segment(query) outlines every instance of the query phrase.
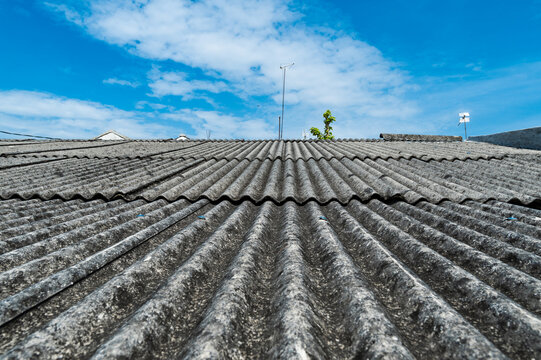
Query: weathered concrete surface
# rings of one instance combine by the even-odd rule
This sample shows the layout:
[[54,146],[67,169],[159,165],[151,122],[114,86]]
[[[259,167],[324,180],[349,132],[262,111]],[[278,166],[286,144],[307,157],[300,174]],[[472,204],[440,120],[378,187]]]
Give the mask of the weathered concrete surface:
[[[291,201],[278,205],[269,200],[260,205],[245,201],[240,204],[178,201],[169,204],[162,200],[149,203],[116,201],[110,209],[101,201],[32,200],[0,200],[0,236],[9,246],[1,256],[0,293],[0,359],[53,359],[66,358],[119,359],[138,358],[167,359],[308,359],[532,359],[541,354],[541,210],[495,201],[433,204],[422,200],[414,205],[399,201],[387,204],[377,199],[364,203],[354,199],[346,206],[334,201],[325,206],[313,201],[300,205]],[[84,227],[98,215],[108,219],[99,225],[100,237]],[[39,220],[43,228],[28,233],[30,223]],[[33,271],[38,259],[42,272]]]
[[534,359],[541,351],[541,152],[472,141],[318,141],[186,142],[186,146],[168,142],[126,142],[103,147],[87,142],[0,143],[0,359],[142,359],[267,359]]
[[481,136],[472,136],[467,139],[471,141],[481,142],[518,148],[541,150],[541,127],[530,128],[521,130],[511,131]]

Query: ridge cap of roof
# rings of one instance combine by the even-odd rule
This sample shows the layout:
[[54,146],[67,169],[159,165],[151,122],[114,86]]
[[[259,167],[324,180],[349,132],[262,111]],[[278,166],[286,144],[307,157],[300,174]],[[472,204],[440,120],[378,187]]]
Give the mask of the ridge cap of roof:
[[384,141],[411,141],[434,142],[460,142],[464,139],[460,136],[440,135],[434,135],[412,134],[401,134],[381,133],[380,136]]

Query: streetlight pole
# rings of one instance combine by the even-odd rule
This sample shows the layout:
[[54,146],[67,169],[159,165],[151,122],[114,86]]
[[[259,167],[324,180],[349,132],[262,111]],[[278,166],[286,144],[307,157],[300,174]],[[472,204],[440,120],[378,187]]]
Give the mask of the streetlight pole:
[[467,112],[463,112],[465,113],[459,113],[459,126],[462,122],[464,124],[465,134],[464,141],[467,141],[467,123],[470,122],[470,114]]
[[283,135],[284,114],[285,93],[285,85],[286,73],[286,69],[294,65],[294,63],[289,63],[291,64],[281,65],[280,67],[283,71],[283,83],[282,104],[282,114],[280,118],[279,119],[279,127],[278,131],[279,139],[282,139]]

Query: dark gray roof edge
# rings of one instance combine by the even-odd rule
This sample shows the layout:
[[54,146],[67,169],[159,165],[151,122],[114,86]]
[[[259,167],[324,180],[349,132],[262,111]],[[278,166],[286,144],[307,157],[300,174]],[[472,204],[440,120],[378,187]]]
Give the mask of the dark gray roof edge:
[[408,134],[397,134],[381,133],[380,136],[384,141],[416,141],[435,142],[448,141],[446,142],[462,141],[462,136],[433,135]]
[[[347,155],[337,156],[323,156],[317,157],[313,156],[309,156],[302,158],[296,158],[292,156],[288,156],[284,157],[280,155],[273,157],[266,156],[249,158],[234,156],[233,157],[212,155],[200,157],[196,156],[162,156],[161,154],[122,156],[78,155],[45,155],[38,153],[24,153],[20,154],[14,153],[9,153],[5,154],[0,154],[0,158],[31,158],[47,160],[80,159],[105,159],[118,160],[147,159],[192,160],[203,159],[204,161],[215,160],[225,160],[230,161],[234,160],[241,161],[290,161],[297,162],[302,161],[307,162],[311,160],[318,161],[324,161],[348,159],[353,160],[358,159],[362,161],[367,159],[372,160],[402,160],[400,159],[409,160],[416,159],[425,162],[460,161],[484,159],[482,160],[502,159],[508,157],[527,156],[530,154],[514,154],[474,155],[447,157],[429,157],[425,154],[418,155],[414,154],[380,156],[382,155],[357,155],[351,156]],[[19,167],[32,165],[36,163],[27,163],[23,164],[18,164],[8,167]],[[538,156],[536,153],[532,156]]]
[[480,136],[473,136],[469,137],[469,140],[473,141],[518,148],[523,148],[537,150],[541,150],[541,127],[534,127],[532,128],[522,129]]
[[51,196],[47,196],[37,193],[23,195],[17,192],[5,196],[0,195],[2,201],[15,199],[22,200],[28,200],[37,199],[42,201],[57,200],[65,201],[80,200],[87,202],[98,200],[108,202],[118,200],[122,200],[126,202],[141,201],[148,203],[162,200],[168,203],[172,203],[183,200],[193,203],[203,200],[215,204],[225,201],[230,203],[239,205],[245,202],[251,203],[255,205],[261,205],[267,202],[271,202],[279,206],[283,205],[289,202],[302,206],[312,202],[323,206],[333,203],[337,203],[345,206],[354,201],[358,201],[362,203],[368,203],[374,200],[378,200],[385,203],[403,202],[413,205],[423,202],[435,204],[440,204],[447,201],[455,203],[462,204],[468,201],[475,201],[481,203],[486,203],[492,201],[497,201],[537,209],[541,209],[541,198],[538,197],[528,200],[509,195],[499,197],[485,196],[475,198],[464,196],[458,200],[443,196],[437,199],[431,199],[421,195],[413,199],[407,199],[403,194],[397,193],[390,195],[383,196],[379,194],[374,194],[366,196],[362,196],[358,194],[351,194],[348,196],[340,199],[336,197],[328,198],[321,198],[317,196],[310,196],[303,198],[297,198],[294,196],[288,196],[280,198],[276,198],[267,195],[260,197],[256,197],[245,195],[234,197],[228,195],[210,196],[204,194],[191,196],[181,195],[169,198],[160,195],[158,196],[131,195],[121,192],[117,192],[111,195],[107,195],[100,192],[92,194],[85,194],[77,193],[66,196],[55,194]]
[[[206,142],[280,142],[278,141],[287,142],[382,142],[382,139],[374,138],[337,138],[330,140],[306,139],[284,139],[280,140],[276,139],[201,139],[191,139],[183,140],[182,143],[186,143],[195,142],[199,143]],[[91,142],[98,143],[103,142],[102,140],[90,139],[65,139],[51,140],[29,139],[19,139],[15,140],[11,139],[0,139],[0,145],[12,145],[10,144],[2,144],[2,142],[11,142],[15,141],[20,142],[26,142],[31,141],[35,143],[44,143],[49,142],[53,143],[60,142]],[[139,139],[117,140],[106,140],[111,143],[120,142],[143,142],[141,143],[150,142],[157,142],[161,143],[165,142],[170,143],[180,143],[177,140],[170,138],[168,139]]]

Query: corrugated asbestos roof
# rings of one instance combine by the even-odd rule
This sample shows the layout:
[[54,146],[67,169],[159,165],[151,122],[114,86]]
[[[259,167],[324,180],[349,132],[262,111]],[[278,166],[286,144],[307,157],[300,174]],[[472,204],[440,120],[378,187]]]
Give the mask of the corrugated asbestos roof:
[[341,140],[333,141],[211,141],[189,140],[180,142],[174,141],[110,141],[106,143],[99,141],[49,141],[12,144],[4,144],[0,142],[0,156],[42,157],[121,158],[160,157],[179,159],[251,160],[281,160],[338,159],[346,158],[353,159],[407,159],[416,158],[424,160],[451,160],[502,158],[511,154],[539,154],[539,151],[509,148],[495,145],[472,142],[435,142],[381,141],[376,140],[366,141]]
[[[69,199],[81,197],[85,199],[105,198],[110,199],[121,197],[130,200],[141,198],[150,201],[161,198],[171,201],[186,199],[193,201],[200,199],[262,202],[268,200],[280,203],[291,200],[301,204],[313,199],[322,204],[335,200],[345,204],[352,199],[366,201],[373,198],[400,199],[413,203],[423,199],[436,203],[448,199],[459,202],[469,199],[484,201],[492,199],[530,204],[538,198],[541,173],[541,156],[539,151],[514,149],[477,143],[428,143],[347,141],[327,142],[280,141],[182,142],[118,142],[117,143],[73,142],[48,142],[10,147],[0,158],[0,198],[7,199],[14,197],[50,199],[54,197]],[[130,157],[118,157],[129,152]]]
[[101,145],[95,142],[1,142],[0,166],[0,358],[9,358],[282,358],[538,358],[541,353],[541,152],[470,143],[451,143],[339,141],[334,142],[262,141],[113,142]]
[[30,161],[26,157],[16,166],[11,158],[0,158],[0,168],[4,168],[0,182],[0,198],[7,199],[14,197],[50,199],[54,197],[69,199],[80,197],[87,199],[102,198],[111,199],[119,197],[131,200],[141,198],[149,201],[161,198],[171,201],[182,199],[193,201],[203,198],[215,201],[227,199],[235,201],[248,200],[259,203],[268,199],[280,204],[289,199],[301,204],[314,199],[323,204],[335,199],[344,204],[353,199],[365,201],[375,198],[404,200],[413,203],[423,199],[436,203],[448,199],[459,202],[469,199],[485,201],[491,199],[506,201],[517,201],[527,204],[534,202],[539,198],[539,186],[541,182],[541,156],[524,155],[500,159],[429,162],[417,159],[364,160],[347,158],[316,161],[292,160],[196,160],[146,158],[142,159],[90,159],[68,158],[52,161],[48,158]]

